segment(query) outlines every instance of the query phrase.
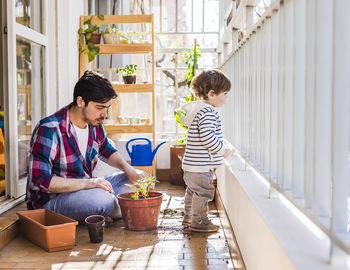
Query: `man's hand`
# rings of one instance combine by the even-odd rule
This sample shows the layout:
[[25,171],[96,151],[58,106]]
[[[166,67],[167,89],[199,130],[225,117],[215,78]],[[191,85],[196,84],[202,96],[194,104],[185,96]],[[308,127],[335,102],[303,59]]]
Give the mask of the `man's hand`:
[[148,176],[145,172],[138,170],[137,170],[131,166],[128,166],[124,171],[128,177],[129,180],[134,184],[136,181]]
[[231,155],[232,153],[231,149],[228,148],[224,154],[223,156],[225,159]]
[[109,182],[103,178],[91,178],[90,181],[90,183],[92,186],[88,188],[95,188],[95,187],[103,189],[113,194],[115,193],[110,182]]

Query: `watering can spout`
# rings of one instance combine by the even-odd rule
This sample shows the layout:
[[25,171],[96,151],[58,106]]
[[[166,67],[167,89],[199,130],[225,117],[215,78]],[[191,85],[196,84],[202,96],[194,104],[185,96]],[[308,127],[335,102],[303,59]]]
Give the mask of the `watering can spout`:
[[165,143],[167,142],[165,141],[159,144],[158,145],[153,151],[152,154],[152,159],[153,159],[156,153],[160,146],[164,144]]

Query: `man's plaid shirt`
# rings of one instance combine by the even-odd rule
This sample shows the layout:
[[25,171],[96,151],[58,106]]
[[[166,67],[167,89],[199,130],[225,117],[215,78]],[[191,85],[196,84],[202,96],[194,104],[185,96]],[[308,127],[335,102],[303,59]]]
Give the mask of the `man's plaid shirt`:
[[48,187],[53,176],[58,176],[66,178],[92,178],[92,172],[96,165],[98,158],[106,162],[112,154],[117,151],[108,141],[102,124],[96,127],[89,126],[89,136],[86,157],[83,157],[79,150],[77,137],[72,124],[69,119],[69,112],[70,104],[52,115],[42,119],[34,129],[31,140],[31,148],[29,164],[29,172],[27,186],[26,200],[28,209],[35,209],[40,208],[50,200],[59,194],[49,192]]

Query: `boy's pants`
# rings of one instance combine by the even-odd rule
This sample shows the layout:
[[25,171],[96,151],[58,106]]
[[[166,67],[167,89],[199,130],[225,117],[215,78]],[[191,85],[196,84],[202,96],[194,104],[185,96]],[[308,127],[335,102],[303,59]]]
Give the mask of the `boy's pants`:
[[131,191],[131,189],[124,184],[131,184],[125,173],[116,173],[103,178],[111,183],[115,194],[112,194],[107,191],[100,188],[86,189],[73,192],[66,192],[60,194],[45,204],[43,208],[53,211],[79,221],[83,221],[88,216],[96,214],[105,216],[109,216],[114,219],[121,217],[121,211],[118,203],[117,194]]
[[213,169],[209,172],[202,173],[196,172],[192,172],[184,171],[184,180],[187,186],[185,197],[185,215],[192,215],[192,221],[198,221],[207,218],[208,214],[208,201],[213,200],[214,196],[215,188],[212,184],[214,173]]

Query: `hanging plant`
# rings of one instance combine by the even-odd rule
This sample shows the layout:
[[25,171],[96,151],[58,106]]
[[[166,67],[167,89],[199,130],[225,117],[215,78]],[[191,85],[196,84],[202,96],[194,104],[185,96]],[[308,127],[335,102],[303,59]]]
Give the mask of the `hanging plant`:
[[[78,30],[79,40],[78,38],[79,49],[79,53],[82,54],[88,53],[88,61],[90,62],[94,60],[96,55],[100,52],[100,47],[95,45],[100,43],[101,34],[99,33],[98,32],[101,27],[101,24],[96,25],[92,25],[92,23],[91,22],[94,16],[90,14],[90,18],[86,20],[83,24],[87,26],[87,28],[82,28],[81,26]],[[82,42],[82,37],[84,34],[87,45],[88,45],[86,50],[86,48],[83,49],[81,44]],[[100,13],[97,17],[102,20],[104,20],[104,15]]]

